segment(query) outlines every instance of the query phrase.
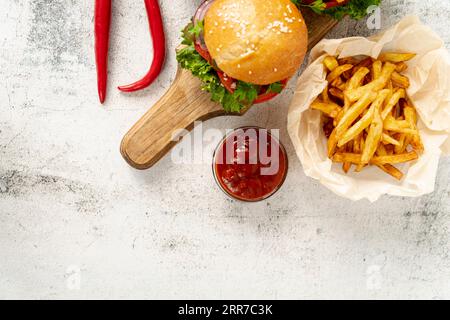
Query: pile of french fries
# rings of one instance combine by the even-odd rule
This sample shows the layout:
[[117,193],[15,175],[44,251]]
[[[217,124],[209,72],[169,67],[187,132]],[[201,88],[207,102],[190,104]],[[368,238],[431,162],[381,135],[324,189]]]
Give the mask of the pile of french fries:
[[312,103],[311,108],[322,111],[324,120],[324,132],[328,139],[328,156],[334,162],[343,164],[343,169],[346,174],[354,164],[356,172],[360,172],[363,168],[369,165],[374,165],[398,180],[402,179],[403,173],[393,165],[416,160],[424,149],[417,126],[417,113],[413,105],[407,96],[405,89],[409,87],[409,79],[401,73],[407,69],[406,61],[411,59],[416,55],[409,53],[383,53],[376,59],[369,57],[358,58],[354,57],[339,59],[332,56],[325,57],[323,63],[327,73],[327,86],[319,97]]

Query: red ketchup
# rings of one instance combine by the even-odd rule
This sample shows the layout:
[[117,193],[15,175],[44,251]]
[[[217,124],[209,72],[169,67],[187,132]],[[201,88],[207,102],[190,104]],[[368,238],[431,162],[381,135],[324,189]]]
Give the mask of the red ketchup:
[[258,201],[266,199],[277,191],[281,186],[285,179],[287,171],[287,158],[285,150],[277,138],[272,135],[265,129],[254,127],[245,127],[236,129],[225,137],[218,146],[215,152],[213,162],[213,169],[215,178],[218,184],[224,192],[233,198],[244,201]]

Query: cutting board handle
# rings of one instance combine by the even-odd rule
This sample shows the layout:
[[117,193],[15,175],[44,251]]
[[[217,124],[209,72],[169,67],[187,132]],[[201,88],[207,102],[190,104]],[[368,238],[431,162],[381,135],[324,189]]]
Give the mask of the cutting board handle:
[[224,113],[222,106],[210,100],[210,95],[199,89],[201,85],[200,81],[193,77],[189,71],[179,68],[175,79],[168,91],[163,96],[130,130],[123,138],[120,149],[123,156],[128,163],[133,167],[137,169],[146,169],[152,166],[169,151],[177,142],[172,139],[173,134],[180,129],[192,130],[195,121],[201,121],[223,115]]

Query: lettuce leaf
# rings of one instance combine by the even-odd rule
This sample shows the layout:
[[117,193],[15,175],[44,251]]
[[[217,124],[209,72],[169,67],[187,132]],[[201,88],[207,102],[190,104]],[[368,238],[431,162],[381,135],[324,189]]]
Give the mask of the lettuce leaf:
[[364,18],[368,14],[367,9],[371,6],[378,6],[381,4],[381,0],[350,0],[347,4],[343,6],[326,9],[323,13],[330,15],[338,20],[342,19],[343,17],[347,15],[354,19],[358,20]]
[[379,6],[382,0],[351,0],[347,3],[345,5],[334,7],[327,9],[325,3],[329,1],[320,0],[316,0],[311,3],[300,0],[293,0],[291,1],[299,7],[303,6],[310,7],[313,11],[320,14],[324,13],[329,15],[338,20],[340,20],[347,15],[354,19],[360,19],[364,17],[368,14],[367,10],[371,5]]

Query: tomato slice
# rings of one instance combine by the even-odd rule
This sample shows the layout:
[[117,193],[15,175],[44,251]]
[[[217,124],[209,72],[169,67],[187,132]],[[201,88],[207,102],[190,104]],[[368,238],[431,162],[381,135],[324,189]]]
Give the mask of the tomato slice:
[[203,48],[200,44],[196,43],[195,44],[195,50],[206,60],[211,64],[212,64],[212,59],[210,54],[208,50]]
[[346,5],[348,1],[346,0],[341,2],[339,1],[330,1],[325,3],[326,9],[330,9],[335,7],[342,6]]
[[225,76],[225,73],[219,70],[217,70],[217,73],[219,77],[221,82],[226,89],[231,93],[234,93],[236,87],[235,86],[236,81],[232,78],[227,76]]
[[[328,9],[339,6],[343,6],[347,4],[350,1],[348,0],[340,1],[334,0],[330,1],[326,0],[328,1],[324,1],[325,7],[325,9]],[[304,5],[310,5],[316,0],[304,0],[302,1]]]
[[[264,93],[259,95],[258,96],[253,103],[256,104],[257,104],[269,101],[270,100],[277,96],[280,93],[274,93],[276,92],[266,93],[268,92]],[[287,79],[281,81],[282,86],[283,90],[285,88],[287,83]]]
[[[225,77],[225,75],[222,71],[218,70],[217,69],[217,73],[223,85],[230,93],[234,93],[235,89],[236,88],[232,85],[237,82],[236,81],[236,80],[230,77]],[[270,100],[277,96],[280,93],[276,93],[272,92],[270,93],[264,92],[268,89],[263,89],[264,93],[258,95],[258,97],[254,100],[253,104],[258,104],[269,101]],[[282,86],[283,90],[286,86],[288,80],[286,79],[281,81]]]

